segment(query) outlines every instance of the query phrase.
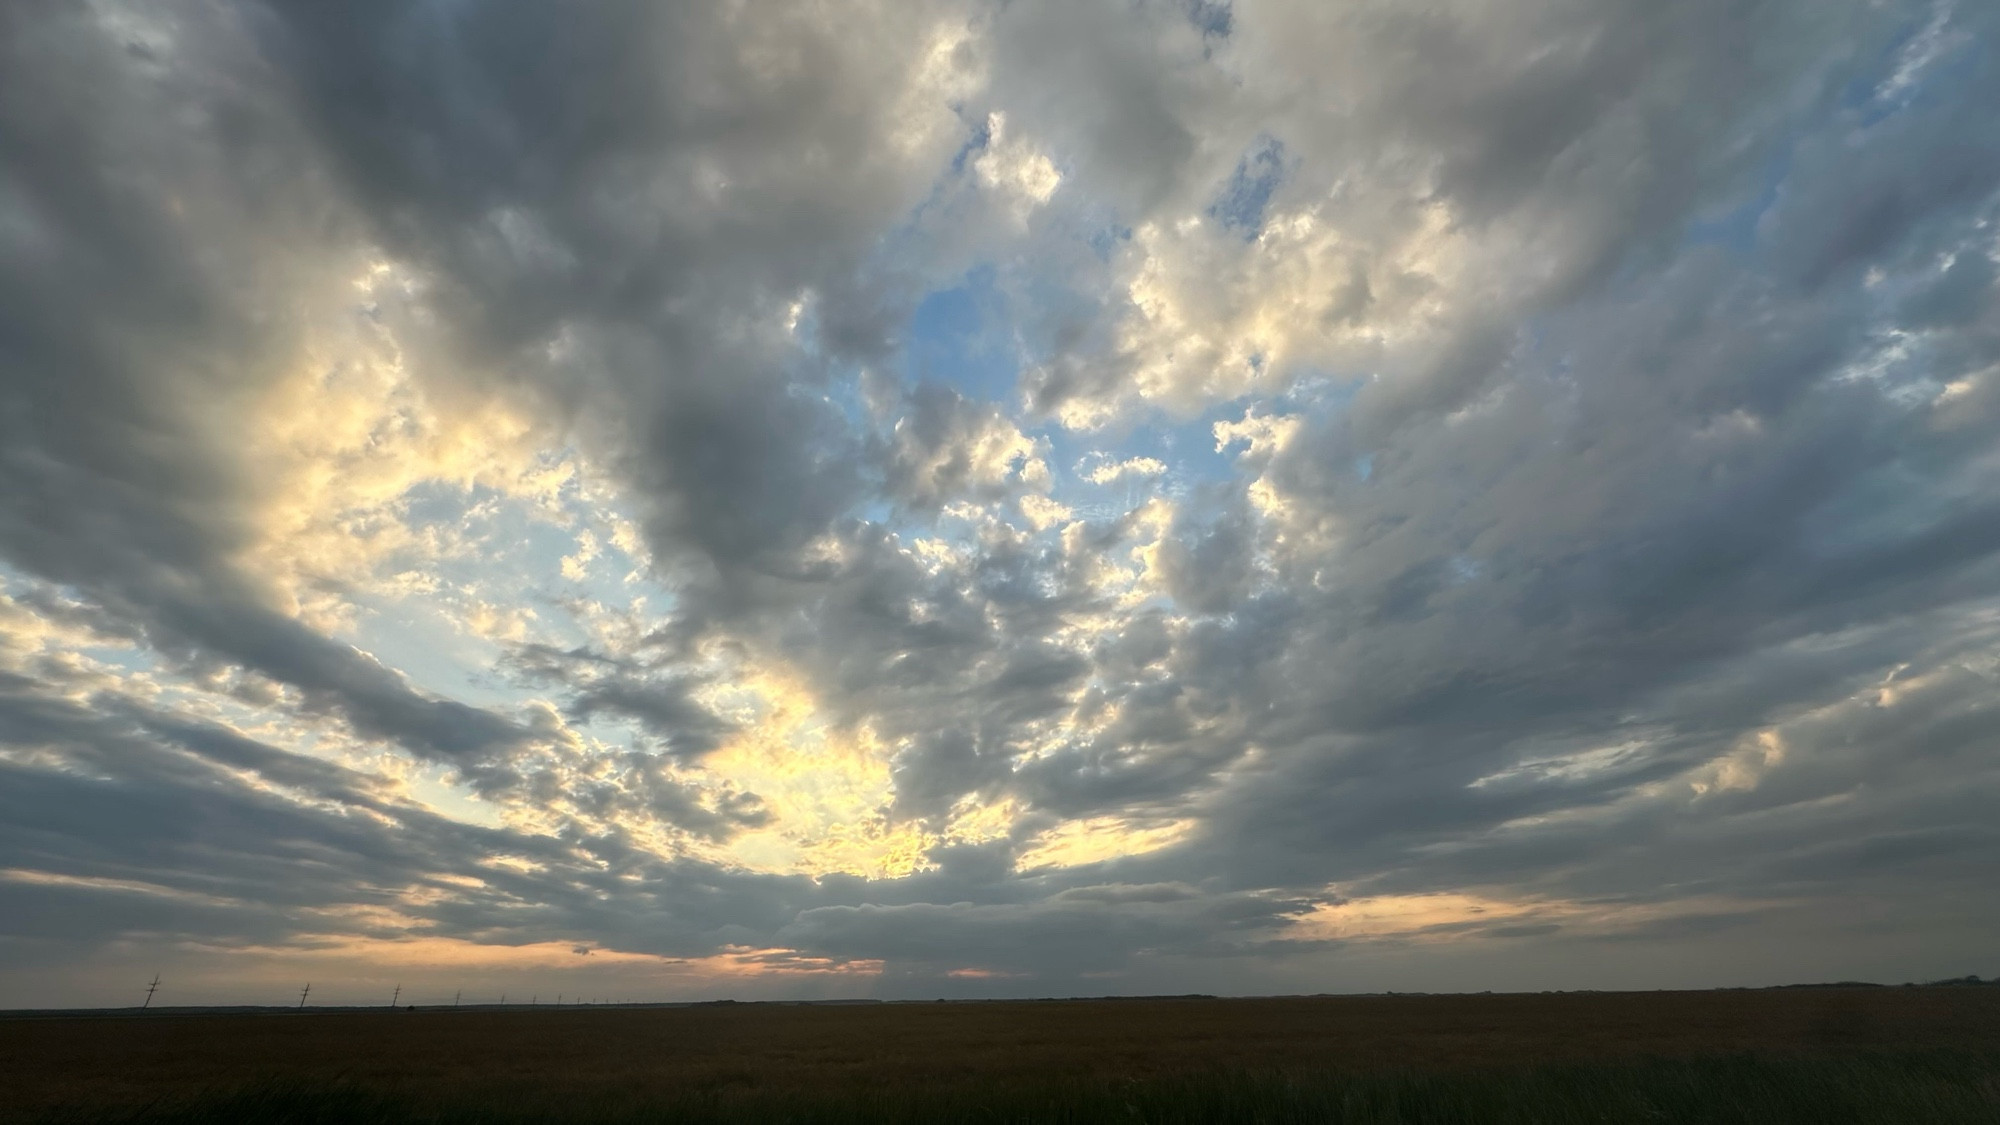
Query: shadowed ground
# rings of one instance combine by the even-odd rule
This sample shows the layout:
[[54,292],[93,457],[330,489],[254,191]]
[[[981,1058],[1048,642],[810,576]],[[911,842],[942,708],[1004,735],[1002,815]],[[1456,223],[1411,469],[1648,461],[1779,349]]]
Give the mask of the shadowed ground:
[[0,1019],[0,1085],[9,1119],[34,1120],[54,1110],[101,1115],[199,1103],[241,1089],[338,1089],[418,1103],[561,1116],[565,1107],[639,1107],[701,1096],[740,1104],[798,1097],[864,1099],[937,1091],[1175,1082],[1202,1075],[1446,1075],[1732,1057],[1816,1067],[1929,1053],[1956,1057],[1953,1081],[2000,1106],[2000,988],[1829,988],[1758,991],[1294,998],[1245,1000],[1167,999],[829,1006],[755,1004],[678,1007],[62,1016]]

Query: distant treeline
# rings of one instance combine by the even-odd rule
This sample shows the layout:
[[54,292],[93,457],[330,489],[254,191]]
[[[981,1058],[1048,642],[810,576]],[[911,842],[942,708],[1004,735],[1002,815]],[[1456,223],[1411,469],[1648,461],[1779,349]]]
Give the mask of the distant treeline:
[[1779,985],[1770,987],[1783,989],[1862,988],[1907,987],[1989,987],[2000,986],[2000,977],[1983,979],[1976,975],[1921,982],[1910,982],[1897,986],[1867,981],[1844,981]]

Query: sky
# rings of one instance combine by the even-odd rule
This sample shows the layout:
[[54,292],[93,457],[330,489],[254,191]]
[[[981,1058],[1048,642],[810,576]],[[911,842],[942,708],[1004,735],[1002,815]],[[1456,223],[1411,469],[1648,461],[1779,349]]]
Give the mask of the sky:
[[608,0],[27,0],[0,6],[0,1007],[132,1005],[158,973],[161,1004],[410,1001],[1224,994],[1691,987],[1995,974],[2000,901],[2000,6],[1971,0],[729,0],[687,4]]

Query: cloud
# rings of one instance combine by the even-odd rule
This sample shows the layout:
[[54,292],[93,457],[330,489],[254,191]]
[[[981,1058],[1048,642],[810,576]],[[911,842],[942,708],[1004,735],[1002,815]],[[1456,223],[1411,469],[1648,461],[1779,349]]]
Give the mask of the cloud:
[[1092,464],[1090,458],[1076,466],[1080,476],[1094,484],[1105,485],[1129,478],[1154,478],[1167,474],[1168,466],[1157,458],[1141,456],[1116,461],[1100,458]]
[[1051,482],[1043,445],[1026,436],[994,406],[974,404],[949,387],[928,383],[915,387],[899,409],[885,454],[885,494],[915,508],[935,510],[952,500],[989,500],[1028,490],[1045,491]]
[[[368,965],[406,943],[532,973],[658,969],[679,981],[836,979],[840,988],[1126,988],[1185,978],[1214,991],[1301,987],[1384,964],[1450,979],[1661,982],[1660,943],[1682,943],[1687,984],[1776,973],[1744,936],[1805,950],[1831,975],[1953,976],[1994,920],[1976,880],[1993,866],[1991,732],[2000,556],[1992,506],[2000,358],[1996,17],[1978,5],[1769,2],[1344,4],[846,3],[811,8],[243,3],[23,7],[0,21],[0,895],[21,994],[69,986],[138,949],[237,950],[269,967],[323,948]],[[979,292],[978,348],[936,326],[934,294]]]
[[[89,13],[73,12],[24,20],[12,81],[25,98],[72,72],[102,74],[90,98],[53,98],[43,111],[11,113],[3,124],[10,145],[29,155],[9,177],[10,235],[33,251],[3,282],[11,293],[5,395],[9,410],[0,534],[16,567],[79,590],[135,624],[160,651],[181,659],[219,658],[295,687],[367,736],[398,740],[418,754],[476,770],[493,770],[524,734],[503,717],[413,690],[397,672],[287,616],[239,556],[259,532],[258,488],[230,431],[253,426],[259,385],[307,358],[315,327],[277,294],[300,294],[307,306],[368,254],[366,246],[335,246],[299,225],[299,208],[324,207],[337,230],[348,221],[336,203],[317,192],[309,170],[318,164],[281,119],[257,107],[254,96],[197,80],[204,67],[225,75],[250,65],[244,29],[227,21],[207,37],[145,18],[91,28]],[[275,169],[265,180],[231,180],[225,168],[236,158]],[[103,319],[81,318],[74,301],[101,305]],[[278,168],[303,168],[297,196]],[[133,184],[158,184],[161,194],[132,197]]]
[[1007,138],[1005,112],[994,111],[985,122],[986,144],[983,153],[972,162],[977,179],[985,186],[1012,196],[1010,208],[1017,221],[1024,222],[1033,209],[1047,202],[1061,184],[1062,175],[1046,156],[1027,144]]

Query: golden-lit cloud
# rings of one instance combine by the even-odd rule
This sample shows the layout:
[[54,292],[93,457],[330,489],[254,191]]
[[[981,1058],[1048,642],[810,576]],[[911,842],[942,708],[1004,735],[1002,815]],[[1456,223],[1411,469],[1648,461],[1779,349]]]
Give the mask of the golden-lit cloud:
[[[342,590],[427,593],[409,582],[424,582],[437,560],[469,549],[455,539],[455,528],[413,522],[408,505],[416,489],[433,485],[462,495],[478,488],[525,503],[527,509],[560,520],[558,499],[577,477],[577,465],[551,445],[561,437],[535,419],[530,405],[493,394],[468,394],[415,372],[392,328],[382,321],[349,314],[312,336],[290,372],[269,382],[251,408],[243,457],[259,489],[255,538],[242,561],[250,572],[268,581],[287,605],[317,627],[352,627],[353,606]],[[422,284],[402,268],[379,261],[353,283],[346,305],[421,301]]]
[[883,745],[867,727],[847,732],[833,727],[802,683],[774,668],[744,673],[718,695],[716,705],[743,725],[742,731],[705,759],[703,769],[757,795],[771,815],[769,825],[742,833],[728,844],[722,854],[755,870],[823,873],[838,872],[884,878],[905,875],[925,864],[926,848],[934,841],[915,824],[893,824],[887,815],[894,793],[892,772],[893,748]]
[[1186,837],[1195,826],[1190,820],[1151,821],[1119,817],[1095,817],[1065,823],[1039,835],[1018,860],[1024,870],[1046,867],[1068,867],[1139,855],[1167,847]]
[[[1320,904],[1294,920],[1288,936],[1306,940],[1452,944],[1472,938],[1547,938],[1560,932],[1566,936],[1612,936],[1687,917],[1740,915],[1750,903],[1713,896],[1684,898],[1673,902],[1598,902],[1552,898],[1520,898],[1470,892],[1441,891],[1429,893],[1371,896]],[[1784,904],[1774,900],[1754,904],[1761,910]]]

